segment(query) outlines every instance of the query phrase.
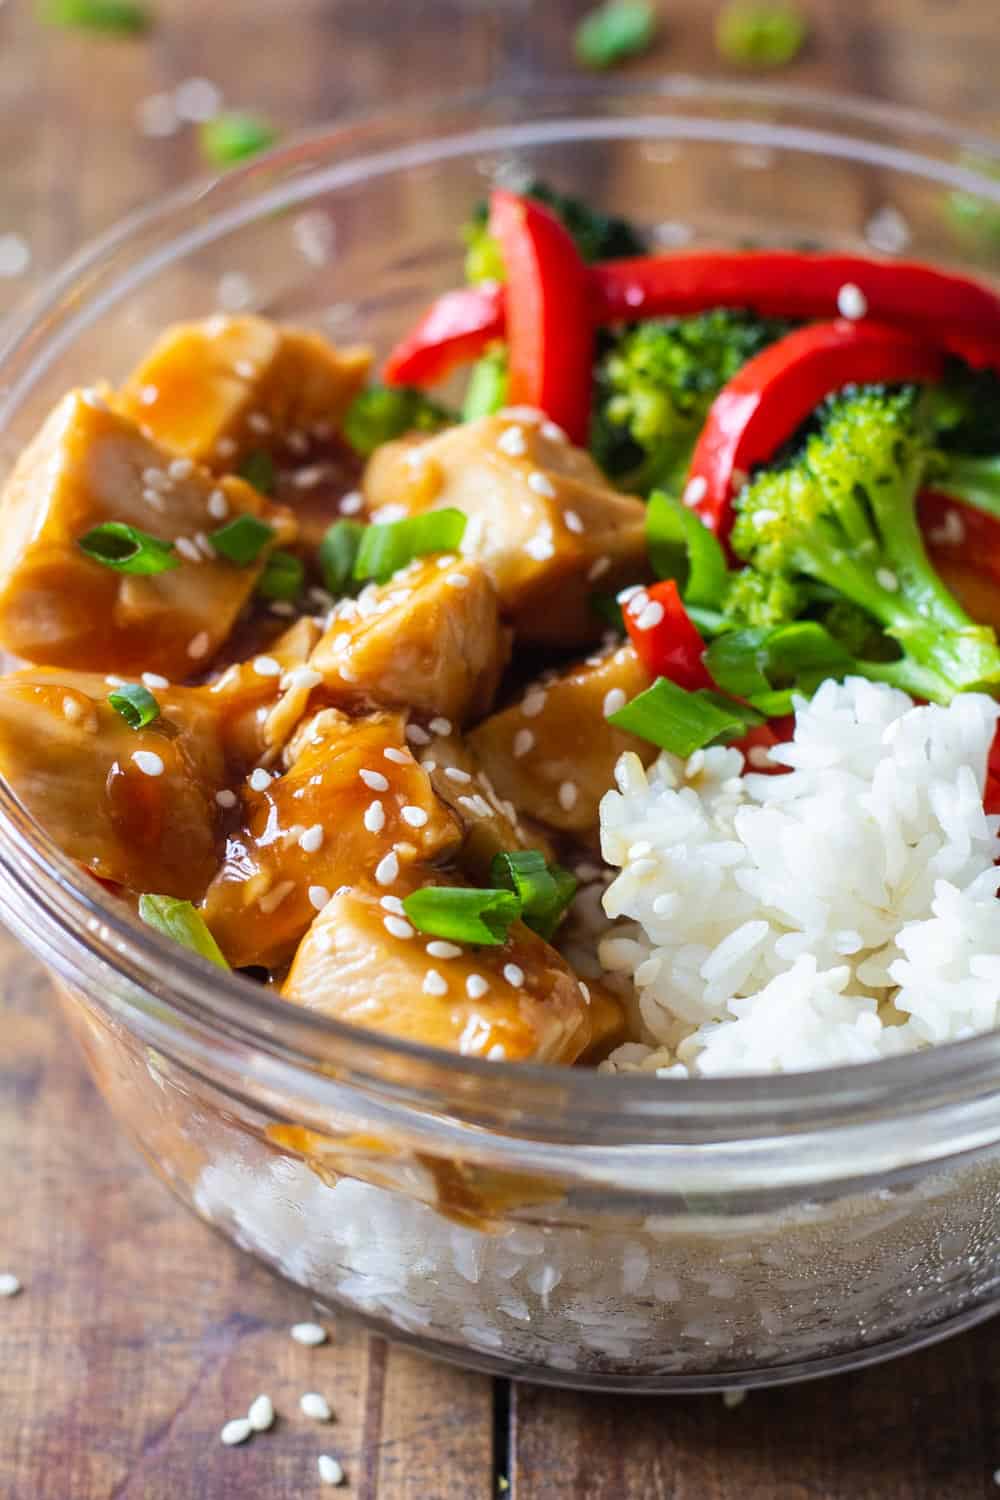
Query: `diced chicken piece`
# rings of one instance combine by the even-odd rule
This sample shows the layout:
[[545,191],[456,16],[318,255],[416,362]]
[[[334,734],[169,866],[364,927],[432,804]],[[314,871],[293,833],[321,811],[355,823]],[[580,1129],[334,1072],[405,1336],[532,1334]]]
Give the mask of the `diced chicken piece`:
[[586,1066],[596,1066],[617,1046],[627,1039],[625,1008],[620,1000],[605,986],[598,981],[589,979],[586,982],[590,997],[591,1036],[588,1046],[576,1061]]
[[491,861],[497,853],[530,848],[540,849],[550,861],[554,856],[546,835],[537,829],[526,829],[521,823],[513,805],[500,799],[466,740],[456,734],[433,735],[412,723],[407,732],[437,794],[452,810],[465,832],[462,846],[456,857],[459,866],[474,882],[489,885]]
[[[149,670],[179,680],[207,666],[252,592],[270,547],[295,535],[292,514],[269,504],[254,489],[235,477],[218,480],[184,460],[174,460],[142,435],[135,424],[87,392],[74,392],[57,407],[16,465],[0,500],[0,643],[14,654],[34,663],[127,673]],[[125,522],[177,546],[178,566],[154,575],[128,574],[105,566],[83,553],[78,540],[92,528],[108,521]],[[243,567],[209,555],[203,539],[221,523],[244,514],[262,516],[276,533],[253,564]]]
[[287,741],[304,713],[311,689],[320,680],[306,662],[320,635],[319,625],[309,617],[302,617],[257,655],[229,666],[205,689],[217,699],[222,720],[223,745],[237,775],[264,760],[271,761]]
[[290,440],[297,447],[310,437],[328,438],[338,430],[347,407],[366,382],[372,355],[366,348],[337,349],[315,333],[295,327],[283,327],[254,316],[227,317],[219,315],[198,323],[176,325],[167,329],[123,387],[118,398],[123,409],[138,422],[145,424],[166,448],[220,472],[232,471],[250,451],[279,449]]
[[590,602],[592,593],[635,582],[646,574],[645,507],[638,499],[612,491],[589,455],[553,434],[550,425],[509,412],[454,426],[425,439],[405,439],[379,447],[366,467],[362,487],[371,510],[390,503],[410,514],[451,506],[469,516],[461,551],[480,559],[495,581],[503,611],[523,640],[543,644],[579,646],[599,637],[603,627]]
[[107,701],[111,688],[103,675],[38,669],[16,672],[0,679],[0,771],[25,807],[64,852],[102,878],[138,891],[200,900],[216,871],[219,810],[214,793],[225,784],[226,770],[215,707],[203,690],[178,687],[156,688],[160,717],[141,730],[133,730]]
[[457,823],[433,792],[426,772],[418,766],[405,744],[403,716],[385,712],[354,720],[334,709],[323,710],[301,726],[288,748],[289,770],[271,780],[263,769],[251,774],[243,793],[244,823],[228,840],[225,862],[206,896],[205,917],[225,955],[234,966],[275,965],[289,957],[316,914],[336,888],[366,877],[390,890],[399,873],[412,864],[437,859],[453,852],[461,840]]
[[607,717],[648,686],[650,680],[630,644],[601,652],[564,673],[528,687],[518,702],[490,717],[470,733],[469,740],[498,794],[514,803],[520,812],[567,833],[584,834],[596,829],[600,799],[613,785],[614,766],[622,752],[634,751],[648,764],[658,753],[655,747],[608,724]]
[[[456,949],[455,956],[441,957],[427,950],[432,940],[414,930],[404,917],[385,909],[378,887],[337,890],[301,943],[282,991],[285,999],[346,1023],[469,1056],[571,1064],[591,1040],[590,1006],[577,980],[556,951],[521,923],[515,924],[503,946]],[[428,880],[412,878],[398,882],[391,893],[398,897]]]
[[378,704],[409,707],[414,713],[441,717],[459,724],[488,712],[509,654],[509,632],[500,625],[496,592],[486,571],[476,560],[433,558],[417,561],[381,586],[368,585],[357,598],[340,602],[309,663],[321,675],[328,693],[344,705]]

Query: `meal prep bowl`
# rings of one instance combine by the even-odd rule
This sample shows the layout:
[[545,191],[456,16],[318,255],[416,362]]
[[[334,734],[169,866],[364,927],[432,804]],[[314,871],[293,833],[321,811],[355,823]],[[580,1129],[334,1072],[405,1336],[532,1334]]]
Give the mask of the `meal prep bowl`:
[[[1000,1290],[1000,1034],[988,1035],[891,1062],[782,1077],[686,1081],[473,1061],[383,1039],[287,1005],[249,981],[216,970],[135,923],[57,849],[0,785],[0,911],[13,930],[54,972],[67,1019],[112,1110],[162,1178],[197,1214],[330,1307],[348,1308],[390,1335],[457,1362],[533,1380],[636,1391],[695,1391],[790,1381],[863,1364],[921,1345],[988,1315]],[[988,172],[997,151],[946,126],[884,107],[787,90],[722,85],[678,77],[635,86],[548,85],[541,91],[466,98],[334,127],[173,196],[125,224],[67,267],[11,326],[0,356],[0,439],[4,468],[67,386],[122,376],[167,321],[247,308],[384,349],[434,294],[461,279],[457,227],[492,179],[514,185],[533,173],[646,225],[656,246],[773,244],[902,253],[987,275],[1000,242],[1000,185]]]

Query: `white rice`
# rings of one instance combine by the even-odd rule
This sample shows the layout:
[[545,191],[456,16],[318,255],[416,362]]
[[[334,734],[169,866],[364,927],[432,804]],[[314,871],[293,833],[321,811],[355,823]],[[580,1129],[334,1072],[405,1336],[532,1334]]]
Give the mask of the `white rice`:
[[998,704],[982,694],[959,694],[948,707],[914,705],[905,693],[853,678],[824,684],[811,701],[797,703],[794,741],[770,751],[772,762],[791,768],[785,775],[742,775],[744,757],[733,748],[699,751],[686,765],[664,753],[647,772],[631,753],[622,757],[601,808],[602,848],[607,861],[621,870],[603,898],[607,917],[624,919],[598,946],[604,968],[633,979],[636,991],[635,1040],[614,1052],[604,1068],[684,1076],[789,1071],[889,1057],[1000,1025],[1000,905],[997,901],[1000,818],[984,814],[982,803],[987,758],[997,724]]

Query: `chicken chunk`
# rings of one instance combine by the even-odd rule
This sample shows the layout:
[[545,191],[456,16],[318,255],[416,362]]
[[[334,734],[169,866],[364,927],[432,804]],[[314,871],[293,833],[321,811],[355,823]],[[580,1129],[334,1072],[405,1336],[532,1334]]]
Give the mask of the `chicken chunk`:
[[400,873],[413,863],[437,859],[453,852],[461,840],[458,824],[433,792],[426,772],[417,765],[405,743],[403,716],[385,712],[354,720],[334,709],[324,709],[302,725],[288,747],[289,770],[273,778],[258,768],[243,789],[243,826],[229,837],[224,864],[207,894],[204,917],[230,963],[237,967],[255,964],[271,966],[286,960],[332,891],[365,875],[388,893]]
[[272,761],[291,735],[302,716],[311,690],[319,678],[306,664],[320,634],[319,625],[309,617],[301,617],[264,650],[246,661],[234,662],[205,688],[217,699],[222,721],[223,743],[233,770],[240,775],[262,761]]
[[338,430],[347,407],[365,384],[371,362],[371,351],[357,346],[339,351],[316,333],[293,327],[282,327],[260,318],[215,316],[202,322],[169,327],[124,385],[118,397],[123,410],[150,429],[155,438],[170,450],[220,472],[233,471],[250,450],[271,450],[290,441],[299,447],[309,436],[327,438]]
[[588,834],[597,827],[600,798],[612,787],[615,763],[622,753],[633,750],[647,764],[658,754],[655,747],[607,723],[607,716],[649,685],[649,678],[630,644],[596,654],[564,673],[529,687],[518,702],[490,717],[470,733],[469,740],[498,794],[514,803],[520,812],[566,833]]
[[103,675],[38,669],[16,672],[0,679],[0,771],[30,814],[36,817],[62,851],[101,878],[138,891],[200,900],[217,868],[218,809],[214,793],[224,785],[226,770],[215,706],[203,689],[157,688],[160,716],[144,729],[133,730],[108,702],[109,684]]
[[[443,958],[427,953],[427,940],[402,917],[385,909],[379,888],[339,889],[312,925],[299,948],[281,994],[287,1000],[353,1025],[468,1056],[571,1064],[591,1040],[589,1002],[580,984],[557,952],[521,923],[515,924],[503,946],[459,949],[455,956]],[[414,886],[414,878],[394,885],[392,894],[401,896]]]
[[[271,505],[245,482],[231,477],[218,481],[186,460],[174,460],[141,434],[137,426],[89,392],[74,392],[61,402],[17,463],[0,500],[0,644],[32,663],[136,674],[146,670],[181,680],[208,664],[252,592],[271,546],[295,535],[291,513]],[[177,565],[154,575],[131,574],[108,567],[82,552],[78,540],[92,528],[108,521],[123,522],[175,544]],[[203,544],[206,534],[241,515],[260,516],[275,532],[253,563],[242,567],[214,554]]]
[[327,691],[338,702],[349,705],[376,703],[391,706],[407,706],[414,712],[461,723],[489,711],[509,652],[509,633],[500,626],[496,593],[484,568],[475,561],[433,558],[416,562],[382,586],[368,585],[356,599],[344,599],[336,608],[327,629],[311,657],[310,666],[321,675]]
[[406,439],[384,445],[372,455],[363,477],[364,494],[371,511],[390,504],[412,514],[445,507],[456,507],[469,517],[461,551],[481,560],[495,583],[503,611],[522,640],[541,644],[577,646],[599,638],[602,626],[589,601],[593,591],[635,582],[646,574],[645,507],[638,499],[612,491],[589,454],[570,445],[550,424],[541,424],[537,414],[510,411],[449,428],[424,440]]

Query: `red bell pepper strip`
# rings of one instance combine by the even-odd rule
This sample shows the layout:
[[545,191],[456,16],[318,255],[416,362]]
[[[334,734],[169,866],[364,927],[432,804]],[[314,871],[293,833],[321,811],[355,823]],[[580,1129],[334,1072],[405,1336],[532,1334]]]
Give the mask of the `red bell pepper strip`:
[[929,551],[933,557],[952,561],[990,576],[995,583],[1000,583],[1000,520],[945,494],[928,489],[920,495],[918,503],[918,519]]
[[432,386],[445,378],[458,366],[474,360],[492,340],[503,337],[505,324],[504,288],[498,285],[481,285],[447,292],[432,304],[408,335],[394,347],[385,364],[384,379],[388,385]]
[[508,348],[508,401],[511,406],[524,405],[540,409],[580,445],[586,442],[590,416],[594,330],[590,312],[587,268],[570,234],[551,211],[535,200],[495,189],[490,197],[489,229],[499,243],[506,274],[506,328]]
[[936,349],[902,329],[872,321],[852,322],[842,320],[806,325],[768,347],[739,370],[713,401],[692,458],[685,497],[706,523],[724,541],[728,536],[733,520],[733,497],[753,465],[771,457],[827,395],[852,383],[930,382],[941,378],[944,360]]
[[680,598],[675,580],[669,579],[639,590],[624,604],[623,613],[626,628],[639,660],[652,678],[665,677],[685,689],[713,688],[715,685],[703,662],[705,642],[689,617]]

